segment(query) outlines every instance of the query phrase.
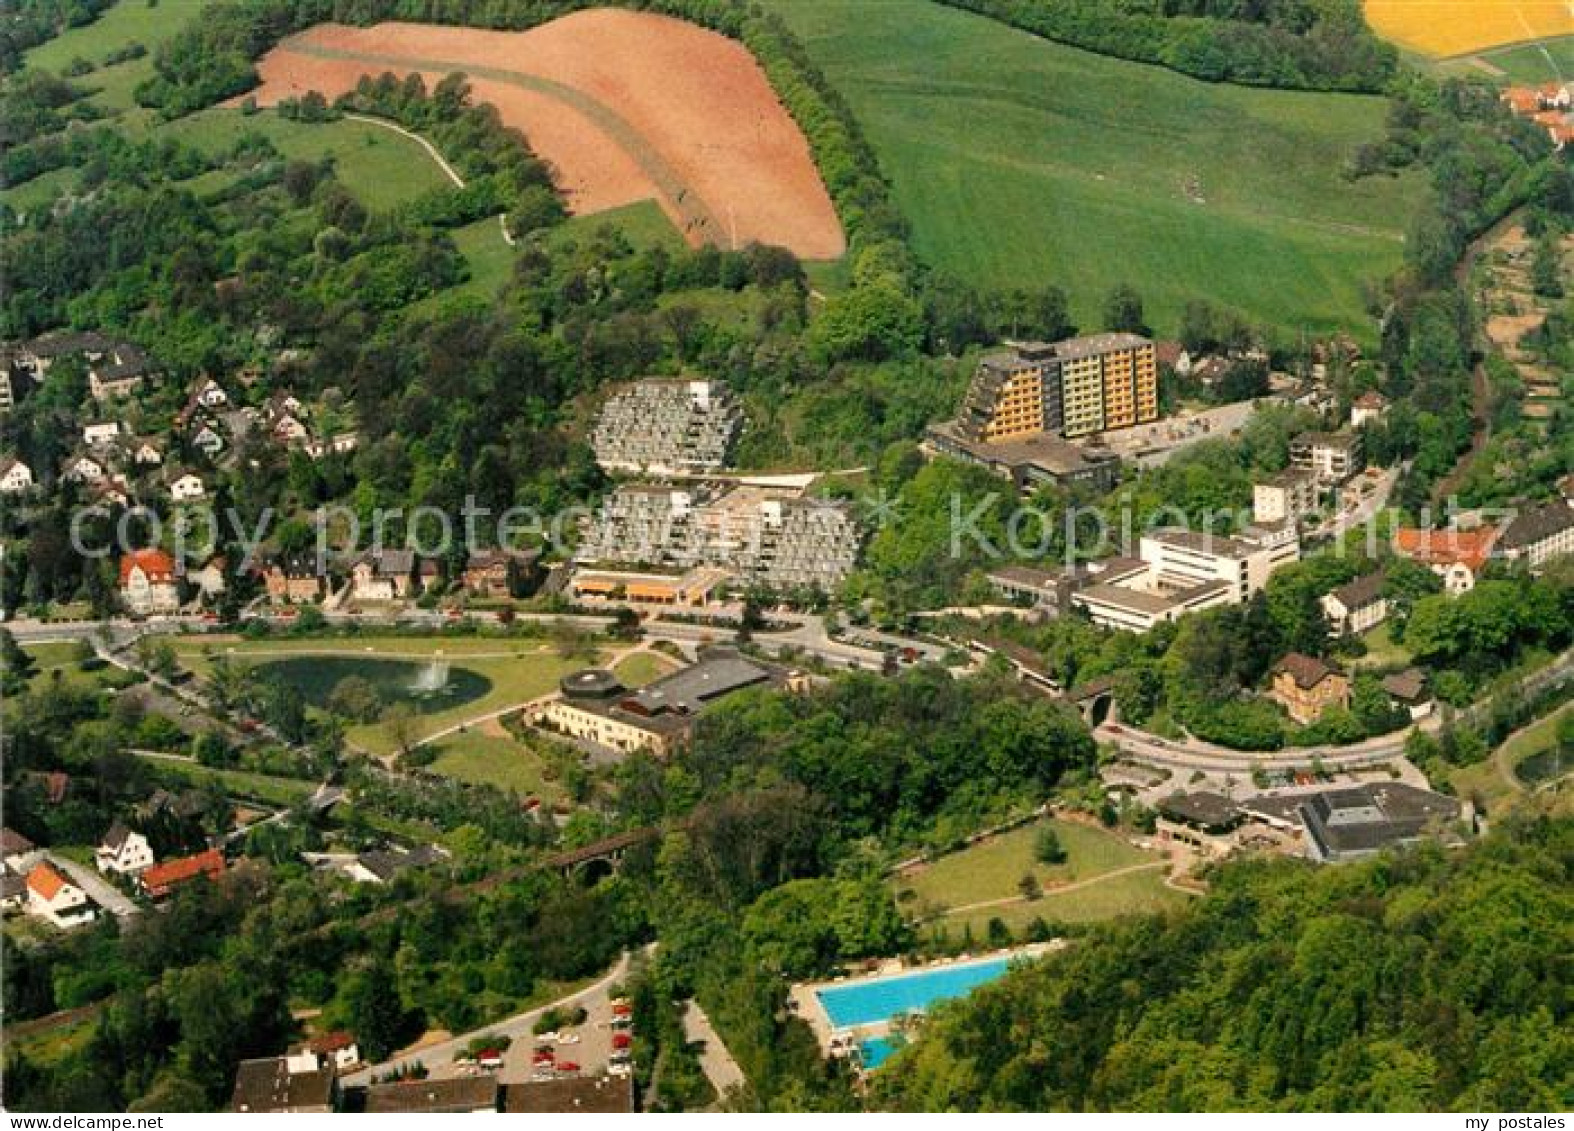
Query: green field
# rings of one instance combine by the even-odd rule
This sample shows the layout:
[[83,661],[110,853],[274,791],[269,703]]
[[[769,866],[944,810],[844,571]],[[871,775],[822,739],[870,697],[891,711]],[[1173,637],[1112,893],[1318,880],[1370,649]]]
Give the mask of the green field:
[[[1574,72],[1574,36],[1546,41],[1538,44],[1525,44],[1479,53],[1475,56],[1492,68],[1503,72],[1510,81],[1531,85],[1553,81],[1566,81]],[[1460,60],[1449,62],[1447,69],[1454,73],[1486,73]]]
[[624,687],[639,687],[673,671],[678,667],[675,661],[657,652],[643,651],[631,655],[620,661],[612,669]]
[[[1044,821],[1029,824],[941,858],[914,875],[893,881],[904,914],[926,919],[954,936],[968,925],[980,936],[991,918],[998,917],[1017,930],[1036,917],[1062,922],[1094,921],[1176,905],[1187,897],[1165,886],[1163,861],[1109,832],[1078,823],[1051,820],[1067,857],[1063,863],[1047,867],[1035,859],[1034,845]],[[1029,872],[1038,880],[1044,895],[1033,901],[1021,901],[1018,884]]]
[[162,776],[176,778],[195,787],[212,786],[231,796],[252,799],[287,808],[302,802],[315,791],[315,784],[303,780],[243,771],[217,769],[169,759],[147,762]]
[[1381,137],[1386,104],[1379,98],[1268,91],[1203,83],[1169,71],[1101,57],[1039,39],[989,20],[920,0],[883,0],[874,19],[854,0],[770,0],[836,88],[847,98],[891,180],[921,257],[977,284],[995,287],[1056,283],[1069,289],[1079,323],[1092,327],[1110,286],[1128,280],[1145,295],[1150,323],[1172,332],[1183,301],[1201,295],[1288,331],[1344,326],[1368,338],[1375,332],[1363,309],[1361,281],[1383,277],[1400,263],[1403,231],[1421,194],[1419,179],[1342,181],[1339,166],[1354,145]]
[[[151,117],[144,112],[134,110],[134,87],[153,73],[152,56],[157,45],[168,39],[199,14],[207,0],[163,0],[151,5],[145,0],[123,0],[90,24],[69,30],[25,53],[27,66],[60,73],[78,57],[96,65],[98,69],[72,79],[73,83],[96,92],[91,99],[96,105],[118,111],[133,111],[138,118]],[[108,53],[138,42],[148,49],[149,54],[108,67],[101,66]]]
[[[332,159],[338,177],[362,203],[373,210],[387,210],[451,183],[418,143],[378,124],[344,119],[323,123],[304,123],[283,118],[268,109],[248,116],[237,109],[215,107],[157,127],[159,136],[174,138],[212,155],[232,146],[243,133],[258,133],[269,139],[287,159],[314,161]],[[499,246],[503,244],[494,219],[490,233]]]

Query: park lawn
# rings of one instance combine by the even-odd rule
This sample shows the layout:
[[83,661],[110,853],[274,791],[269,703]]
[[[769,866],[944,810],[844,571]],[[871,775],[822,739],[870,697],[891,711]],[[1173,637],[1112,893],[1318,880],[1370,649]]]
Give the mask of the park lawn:
[[1386,276],[1401,264],[1404,232],[1424,190],[1419,175],[1345,182],[1339,168],[1355,146],[1382,138],[1387,104],[1378,97],[1265,90],[1202,82],[1167,70],[1099,56],[1031,36],[1000,23],[923,0],[883,0],[879,19],[865,19],[857,0],[769,0],[852,108],[887,175],[921,258],[982,288],[1063,285],[1080,326],[1095,327],[1105,294],[1117,283],[1131,282],[1145,298],[1148,321],[1162,333],[1174,332],[1184,302],[1201,295],[1285,333],[1343,328],[1371,340],[1376,330],[1365,309],[1363,283]]
[[211,665],[210,655],[225,653],[238,660],[253,655],[281,658],[302,655],[313,655],[399,659],[428,659],[439,654],[447,657],[480,656],[491,659],[533,658],[549,647],[538,638],[516,637],[360,635],[309,638],[277,637],[252,640],[236,634],[212,634],[204,635],[181,635],[159,638],[170,643],[182,665],[199,675],[206,675]]
[[62,168],[49,171],[15,186],[0,189],[0,202],[20,213],[28,213],[36,209],[47,209],[58,196],[68,190],[75,183],[76,169]]
[[1049,891],[1035,901],[1021,901],[947,916],[925,926],[930,933],[943,930],[950,940],[956,941],[963,932],[970,929],[975,940],[985,940],[990,919],[999,918],[1016,934],[1021,934],[1036,917],[1051,924],[1100,922],[1125,916],[1156,913],[1182,906],[1191,897],[1164,884],[1164,868],[1156,866],[1139,872],[1132,872],[1100,880],[1086,887],[1060,894]]
[[302,802],[316,790],[316,784],[303,780],[238,770],[221,769],[170,759],[150,760],[145,762],[161,775],[175,777],[192,786],[201,787],[212,786],[230,796],[252,799],[280,807],[288,807]]
[[676,662],[660,653],[648,651],[641,651],[628,656],[618,662],[613,669],[620,682],[626,687],[640,687],[676,670],[678,666]]
[[431,745],[438,753],[436,760],[425,767],[428,771],[471,783],[491,785],[524,796],[536,796],[549,804],[563,798],[561,786],[547,779],[545,762],[538,751],[510,737],[482,734],[471,731],[446,737]]
[[490,299],[511,279],[518,250],[506,243],[497,217],[489,217],[449,231],[454,244],[469,266],[470,278],[459,286],[440,292],[442,297],[471,294]]
[[1037,861],[1034,854],[1036,836],[1046,822],[1036,821],[938,859],[916,875],[895,881],[898,889],[911,889],[918,898],[907,905],[914,912],[926,906],[943,909],[1018,895],[1018,882],[1030,871],[1047,891],[1052,885],[1080,882],[1112,871],[1158,859],[1109,832],[1078,823],[1050,819],[1048,823],[1055,830],[1068,857],[1062,865],[1046,866]]
[[75,645],[71,643],[47,643],[26,645],[23,650],[34,659],[34,664],[28,686],[35,689],[54,679],[57,672],[62,683],[68,687],[84,690],[92,690],[104,687],[108,679],[121,674],[120,670],[107,663],[93,670],[83,670],[75,656]]
[[[415,736],[419,740],[451,727],[544,697],[554,691],[562,677],[572,671],[594,665],[602,660],[601,653],[588,657],[567,659],[546,648],[522,658],[492,659],[467,658],[457,664],[489,679],[493,686],[484,696],[462,705],[416,718],[413,723]],[[386,724],[379,722],[351,728],[346,734],[349,741],[380,756],[396,753],[398,745]]]

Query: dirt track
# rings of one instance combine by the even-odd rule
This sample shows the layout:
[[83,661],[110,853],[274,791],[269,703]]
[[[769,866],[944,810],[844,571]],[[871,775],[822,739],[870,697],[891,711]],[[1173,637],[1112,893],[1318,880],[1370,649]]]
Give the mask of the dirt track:
[[458,70],[468,75],[476,100],[495,104],[506,123],[522,130],[537,153],[553,164],[572,211],[585,215],[654,197],[690,242],[734,246],[753,240],[786,246],[805,259],[835,259],[846,249],[843,234],[804,139],[747,49],[724,37],[678,20],[644,13],[596,9],[568,16],[527,32],[505,32],[401,23],[355,28],[326,23],[287,40],[260,61],[259,104],[267,105],[316,89],[331,98],[352,88],[362,74],[421,72],[430,87],[444,75]]

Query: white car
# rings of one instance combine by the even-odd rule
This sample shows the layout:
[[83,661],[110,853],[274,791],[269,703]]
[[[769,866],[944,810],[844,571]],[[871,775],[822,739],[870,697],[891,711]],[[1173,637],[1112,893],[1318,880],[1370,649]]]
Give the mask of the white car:
[[555,1031],[547,1031],[547,1032],[536,1034],[535,1039],[539,1042],[556,1042],[560,1039],[559,1034]]
[[569,1032],[565,1033],[557,1034],[555,1038],[556,1043],[560,1045],[573,1045],[581,1043],[581,1036],[577,1033]]
[[631,1075],[632,1071],[632,1064],[626,1063],[616,1063],[610,1064],[607,1070],[609,1076],[618,1077],[623,1077]]

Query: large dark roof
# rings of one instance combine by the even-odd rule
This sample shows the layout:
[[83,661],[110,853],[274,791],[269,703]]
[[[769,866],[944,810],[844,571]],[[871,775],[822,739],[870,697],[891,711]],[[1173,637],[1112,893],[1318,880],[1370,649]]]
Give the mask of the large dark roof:
[[1330,595],[1335,598],[1348,610],[1352,611],[1372,605],[1382,598],[1385,575],[1381,570],[1358,578],[1333,590]]
[[1381,682],[1382,689],[1395,698],[1408,703],[1418,702],[1426,698],[1426,673],[1420,669],[1412,667],[1386,676]]
[[675,712],[686,715],[696,714],[711,701],[732,692],[768,681],[772,678],[772,671],[727,649],[713,649],[694,664],[639,689],[624,701],[624,706],[648,714]]
[[498,1083],[494,1075],[481,1075],[441,1080],[419,1080],[373,1085],[367,1089],[365,1110],[367,1114],[471,1112],[497,1107]]
[[330,1069],[290,1073],[285,1058],[276,1057],[242,1061],[238,1066],[231,1107],[236,1112],[265,1113],[331,1107],[335,1073]]
[[1172,819],[1203,828],[1226,828],[1240,819],[1241,813],[1236,803],[1224,796],[1210,791],[1198,791],[1190,793],[1177,793],[1162,801],[1159,807],[1162,814]]
[[1499,552],[1524,549],[1574,526],[1574,508],[1560,500],[1519,512],[1503,529],[1495,542],[1494,549]]
[[630,1113],[635,1110],[632,1077],[577,1077],[509,1084],[504,1087],[503,1111],[509,1113]]
[[1328,677],[1340,674],[1337,668],[1318,658],[1292,652],[1283,657],[1273,668],[1274,675],[1284,671],[1291,675],[1298,687],[1304,690],[1309,690]]
[[1299,815],[1322,857],[1336,859],[1369,854],[1418,839],[1428,825],[1445,823],[1457,819],[1461,808],[1457,800],[1396,782],[1321,792],[1304,802]]

